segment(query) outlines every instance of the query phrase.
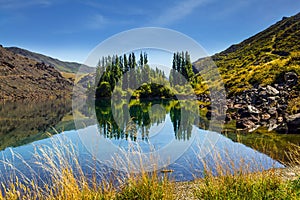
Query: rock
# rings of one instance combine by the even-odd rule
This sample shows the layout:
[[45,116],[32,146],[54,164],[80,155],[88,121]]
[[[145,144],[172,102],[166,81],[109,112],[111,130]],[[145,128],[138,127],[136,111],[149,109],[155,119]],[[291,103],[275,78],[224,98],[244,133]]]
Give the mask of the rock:
[[246,106],[248,107],[248,111],[251,113],[255,114],[259,114],[261,112],[255,107],[250,105]]
[[232,118],[231,114],[227,113],[226,112],[225,122],[228,122],[232,120]]
[[[290,115],[289,122],[287,122],[287,109],[290,99],[294,98],[300,95],[300,92],[296,91],[294,87],[290,87],[298,84],[298,77],[297,73],[293,72],[288,72],[284,74],[284,77],[280,76],[280,80],[277,80],[277,84],[264,86],[256,84],[252,89],[246,90],[239,94],[230,98],[227,103],[230,109],[229,115],[226,115],[226,121],[236,120],[237,128],[248,129],[255,128],[255,126],[259,125],[267,127],[271,130],[275,130],[281,133],[286,133],[287,131],[300,133],[299,127],[300,121],[299,117],[291,116]],[[235,115],[233,118],[233,113]]]
[[263,120],[267,120],[271,118],[271,116],[267,113],[263,113],[261,116],[262,121]]
[[277,123],[277,120],[275,119],[270,119],[269,122],[270,125],[273,125]]
[[296,85],[298,81],[298,75],[294,72],[287,72],[287,74],[286,72],[284,76],[285,82],[285,84],[291,87]]
[[272,107],[268,109],[268,113],[272,116],[277,116],[277,111],[275,107]]
[[283,115],[285,115],[285,111],[287,107],[286,105],[279,105],[277,109],[277,113]]
[[252,129],[256,127],[255,123],[247,119],[243,119],[241,120],[237,120],[236,123],[236,128],[241,129]]
[[276,132],[283,134],[289,133],[288,132],[288,128],[286,123],[281,123],[280,125],[279,123],[279,127],[278,125],[275,130],[276,130]]
[[240,110],[239,108],[237,112],[241,119],[250,117],[251,115],[251,114],[248,109],[244,108],[240,108]]
[[255,127],[248,130],[248,132],[252,132],[256,130],[256,129],[260,127],[260,125],[256,125]]
[[268,131],[271,131],[275,129],[280,125],[277,124],[269,124],[268,129]]
[[270,96],[275,96],[279,94],[279,91],[275,88],[269,85],[267,85],[266,90],[267,94],[272,95]]
[[232,113],[231,116],[232,120],[236,120],[238,117],[237,118],[237,113]]
[[271,96],[273,97],[269,97],[267,98],[271,101],[275,101],[276,100],[276,96]]
[[242,108],[244,106],[241,104],[236,104],[232,107],[237,108]]
[[275,119],[271,119],[269,120],[268,131],[271,131],[275,129],[280,125],[277,124],[277,120]]
[[263,90],[259,92],[259,95],[261,99],[263,99],[267,98],[267,92],[264,90]]
[[253,102],[254,105],[257,106],[261,105],[264,101],[262,99],[258,98],[256,98]]
[[287,119],[287,124],[289,133],[295,133],[300,134],[300,113],[297,114],[288,116]]
[[255,123],[259,123],[260,121],[260,117],[258,116],[251,115],[249,119],[250,120]]

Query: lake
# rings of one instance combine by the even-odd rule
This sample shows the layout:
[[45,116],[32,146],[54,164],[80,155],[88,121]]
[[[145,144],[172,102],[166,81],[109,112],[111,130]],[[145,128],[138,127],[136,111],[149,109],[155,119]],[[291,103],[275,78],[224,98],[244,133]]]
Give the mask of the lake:
[[[213,171],[217,170],[218,165],[231,168],[230,170],[244,168],[251,171],[256,171],[266,169],[284,167],[279,161],[284,159],[284,152],[290,141],[299,146],[300,135],[281,135],[260,129],[253,133],[241,133],[227,126],[219,133],[209,130],[210,121],[196,112],[197,108],[185,101],[173,100],[163,100],[147,101],[131,100],[128,104],[123,100],[113,102],[106,100],[98,101],[94,104],[85,104],[72,111],[72,101],[51,101],[35,103],[31,102],[7,102],[0,104],[0,147],[1,151],[0,158],[1,181],[9,180],[13,176],[29,178],[38,175],[41,180],[47,179],[47,173],[37,166],[37,153],[40,153],[39,161],[43,160],[43,155],[52,155],[48,159],[58,160],[56,153],[67,154],[72,151],[78,158],[78,162],[86,175],[91,175],[90,166],[97,168],[99,177],[106,176],[108,171],[117,171],[121,174],[128,171],[139,172],[142,163],[143,169],[147,171],[157,170],[160,174],[161,170],[172,170],[169,176],[178,181],[192,180],[196,177],[203,177],[206,166]],[[46,154],[41,153],[40,147],[47,148]],[[75,123],[73,116],[77,116]],[[96,121],[91,120],[94,116]],[[157,164],[154,168],[153,163]]]

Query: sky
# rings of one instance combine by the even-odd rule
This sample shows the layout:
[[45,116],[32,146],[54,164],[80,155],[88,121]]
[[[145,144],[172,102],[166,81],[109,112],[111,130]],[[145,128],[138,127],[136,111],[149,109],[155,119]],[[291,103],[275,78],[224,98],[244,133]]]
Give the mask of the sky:
[[136,28],[149,27],[159,27],[171,29],[182,33],[192,38],[204,48],[209,55],[219,52],[263,30],[278,21],[284,16],[291,16],[300,12],[300,0],[158,0],[147,1],[135,0],[59,0],[0,0],[0,43],[4,46],[16,46],[66,61],[84,62],[91,51],[100,43],[112,36],[121,32]]

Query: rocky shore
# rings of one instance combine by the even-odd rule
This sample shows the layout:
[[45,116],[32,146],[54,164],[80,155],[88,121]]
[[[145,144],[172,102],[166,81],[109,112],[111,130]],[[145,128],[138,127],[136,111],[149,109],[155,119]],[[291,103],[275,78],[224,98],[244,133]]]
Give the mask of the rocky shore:
[[236,120],[236,129],[246,129],[250,131],[262,126],[268,127],[268,131],[275,130],[280,133],[300,133],[300,113],[290,115],[287,111],[289,100],[296,97],[299,97],[299,91],[293,90],[293,87],[297,85],[298,81],[298,75],[293,72],[288,72],[284,74],[284,82],[278,84],[262,86],[259,85],[249,90],[244,91],[242,94],[227,99],[228,112],[227,112],[225,121],[227,122],[232,120]]
[[[269,131],[274,130],[280,133],[293,133],[295,134],[300,133],[300,112],[292,113],[288,112],[288,107],[291,100],[300,97],[300,90],[295,89],[298,85],[298,75],[294,72],[286,72],[282,78],[283,79],[276,84],[272,85],[258,85],[237,95],[226,98],[226,110],[225,124],[235,120],[237,129],[242,129],[251,132],[261,126],[267,127]],[[197,97],[199,101],[208,103],[210,99],[209,95],[204,94]],[[208,111],[206,116],[209,120],[214,111],[210,106],[200,105],[201,108],[207,107]]]

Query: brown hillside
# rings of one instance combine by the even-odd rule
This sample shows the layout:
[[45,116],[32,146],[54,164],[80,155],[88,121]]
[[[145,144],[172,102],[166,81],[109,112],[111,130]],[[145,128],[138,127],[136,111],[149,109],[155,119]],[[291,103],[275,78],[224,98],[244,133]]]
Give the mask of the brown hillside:
[[40,100],[45,99],[55,99],[65,97],[70,97],[72,89],[72,82],[64,78],[55,68],[50,66],[43,63],[39,63],[31,59],[26,58],[13,53],[0,46],[0,99],[5,100],[30,99]]

